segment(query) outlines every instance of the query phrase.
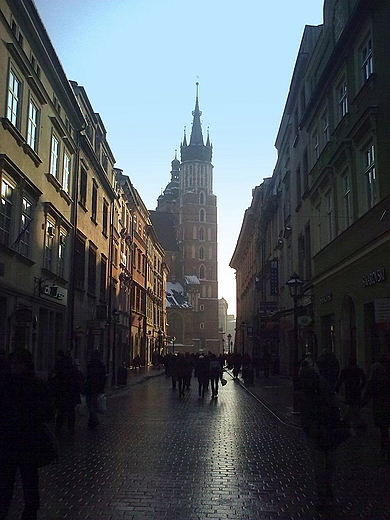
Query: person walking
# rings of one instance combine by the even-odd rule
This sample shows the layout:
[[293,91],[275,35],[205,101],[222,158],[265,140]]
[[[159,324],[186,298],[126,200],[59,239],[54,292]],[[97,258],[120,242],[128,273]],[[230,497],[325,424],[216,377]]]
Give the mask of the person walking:
[[82,373],[73,363],[71,356],[65,356],[61,367],[57,369],[57,373],[53,376],[52,381],[54,392],[54,396],[56,412],[56,432],[61,432],[63,423],[67,422],[68,433],[71,437],[74,434],[76,418],[75,409],[77,405],[81,403],[80,394],[83,390],[84,378]]
[[188,374],[190,370],[192,370],[189,357],[181,355],[179,352],[177,355],[175,371],[178,384],[179,392],[179,396],[184,396],[185,386],[188,379]]
[[40,505],[39,484],[39,468],[53,462],[57,457],[55,445],[46,424],[54,419],[54,408],[50,398],[51,394],[46,383],[36,377],[31,353],[25,349],[19,349],[10,355],[8,368],[4,370],[0,384],[0,519],[4,520],[7,516],[12,498],[14,485],[18,469],[21,476],[24,498],[24,510],[22,514],[22,520],[36,520]]
[[372,399],[372,408],[374,425],[380,429],[380,455],[383,460],[390,461],[390,438],[389,434],[390,420],[390,370],[388,361],[385,357],[381,362],[374,363],[371,368],[371,374],[364,391],[362,399],[362,406],[364,406]]
[[240,372],[242,364],[242,358],[240,354],[236,352],[236,353],[233,354],[232,362],[233,368],[233,375],[234,379],[238,379],[239,372]]
[[349,422],[353,431],[362,426],[362,420],[360,416],[360,411],[362,396],[362,392],[366,384],[367,379],[363,370],[357,364],[356,357],[351,357],[347,366],[341,372],[335,387],[335,392],[338,393],[344,384],[344,391],[345,397],[344,402],[348,409],[345,419]]
[[328,382],[309,365],[308,360],[303,360],[299,371],[300,393],[300,407],[302,427],[308,443],[314,467],[317,497],[316,510],[320,511],[332,508],[333,502],[333,488],[332,484],[336,463],[336,449],[339,444],[347,439],[350,433],[348,428],[341,420],[338,407],[335,401],[333,389]]
[[197,379],[198,383],[198,392],[199,398],[204,398],[204,396],[209,384],[209,359],[202,354],[198,358],[195,367],[195,375]]
[[105,367],[100,358],[100,354],[96,349],[90,352],[90,359],[87,367],[86,374],[85,389],[86,401],[89,413],[89,418],[88,425],[90,429],[96,428],[100,423],[97,416],[97,400],[99,395],[104,393],[107,377]]
[[317,365],[319,372],[325,379],[329,384],[332,389],[334,389],[338,379],[340,371],[340,365],[334,353],[328,348],[324,348],[321,353],[317,360]]
[[218,385],[219,381],[222,377],[223,370],[220,362],[216,355],[212,354],[210,358],[209,369],[209,375],[211,386],[212,398],[218,397]]

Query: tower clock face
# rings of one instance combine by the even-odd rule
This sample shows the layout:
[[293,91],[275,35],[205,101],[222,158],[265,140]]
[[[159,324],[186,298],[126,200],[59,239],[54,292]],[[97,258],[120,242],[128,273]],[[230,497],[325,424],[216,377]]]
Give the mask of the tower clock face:
[[346,10],[343,0],[339,0],[334,7],[333,17],[333,21],[335,41],[339,39],[345,25],[347,17]]

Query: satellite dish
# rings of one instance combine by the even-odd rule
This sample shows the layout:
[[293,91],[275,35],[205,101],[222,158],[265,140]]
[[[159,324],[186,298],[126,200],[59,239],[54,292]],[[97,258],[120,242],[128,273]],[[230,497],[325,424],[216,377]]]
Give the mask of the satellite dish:
[[298,317],[298,324],[302,326],[307,326],[311,324],[313,320],[312,319],[310,316],[304,315]]

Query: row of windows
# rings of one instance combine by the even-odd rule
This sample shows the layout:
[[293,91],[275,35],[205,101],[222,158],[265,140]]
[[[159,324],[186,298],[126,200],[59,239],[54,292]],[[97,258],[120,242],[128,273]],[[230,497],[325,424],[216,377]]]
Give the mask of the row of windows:
[[[185,172],[182,176],[182,180],[184,188],[196,186],[207,187],[207,177],[205,173],[195,174],[190,171],[187,175]],[[192,165],[189,165],[190,169],[191,169]]]
[[[348,113],[349,107],[348,99],[349,97],[349,92],[360,90],[373,73],[374,71],[373,57],[372,40],[371,33],[362,38],[362,43],[357,45],[354,59],[356,67],[356,73],[354,76],[357,80],[357,85],[354,79],[354,84],[348,85],[346,74],[344,74],[338,79],[334,88],[334,95],[336,106],[336,124]],[[294,119],[295,133],[298,134],[299,125],[299,121],[305,110],[308,96],[306,94],[306,83],[302,88],[299,100],[300,102],[295,110]],[[329,130],[329,115],[325,112],[325,118],[322,125],[322,130],[325,135],[325,142],[327,142],[326,135]],[[322,118],[324,113],[321,113]]]
[[[321,202],[315,207],[314,213],[317,223],[318,230],[317,237],[317,250],[319,250],[329,242],[333,240],[337,234],[341,232],[352,224],[356,217],[354,213],[354,205],[358,208],[359,198],[359,185],[352,187],[352,178],[350,168],[346,168],[336,180],[340,186],[339,190],[340,194],[339,199],[335,199],[335,194],[331,189],[326,192],[322,198]],[[361,185],[364,186],[363,193],[367,210],[374,206],[378,201],[375,156],[375,147],[373,143],[369,143],[364,150],[362,154],[364,175],[364,179]]]
[[[23,256],[32,260],[32,254],[37,252],[32,247],[35,242],[32,236],[32,224],[36,207],[36,201],[30,194],[22,192],[13,179],[3,176],[1,183],[0,230],[0,243],[16,251]],[[45,222],[44,238],[43,267],[61,277],[65,277],[66,248],[68,232],[56,221],[54,216],[47,215]]]
[[[81,290],[85,290],[85,282],[87,282],[87,292],[92,296],[99,296],[101,301],[106,301],[107,283],[107,259],[105,255],[101,253],[99,260],[100,260],[99,267],[97,263],[98,258],[97,248],[90,242],[87,247],[86,241],[79,237],[76,237],[75,244],[75,262],[74,277],[75,287]],[[98,283],[99,281],[99,293],[97,295]]]
[[[28,106],[26,121],[23,121],[22,100],[22,82],[14,69],[11,68],[9,73],[6,117],[18,131],[23,132],[25,136],[27,145],[36,153],[38,154],[40,121],[41,117],[40,110],[38,102],[34,99],[32,93],[29,93]],[[67,150],[65,146],[61,150],[61,141],[57,134],[52,130],[50,146],[50,159],[49,172],[51,176],[57,180],[66,193],[70,192],[71,155]]]

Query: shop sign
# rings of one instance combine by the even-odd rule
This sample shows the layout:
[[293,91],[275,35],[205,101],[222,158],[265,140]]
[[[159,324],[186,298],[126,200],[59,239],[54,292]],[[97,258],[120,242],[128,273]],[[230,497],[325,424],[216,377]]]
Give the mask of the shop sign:
[[323,295],[324,296],[319,297],[319,302],[320,304],[324,304],[332,301],[333,300],[333,296],[332,292],[330,292]]
[[390,298],[383,298],[381,299],[375,299],[374,301],[375,319],[375,323],[390,323]]
[[49,285],[43,284],[41,286],[41,296],[48,298],[46,299],[54,300],[58,303],[65,305],[67,304],[67,289],[58,286],[53,284]]
[[386,275],[385,268],[380,268],[380,269],[372,271],[362,278],[363,286],[364,287],[366,287],[371,286],[384,281],[386,280]]

